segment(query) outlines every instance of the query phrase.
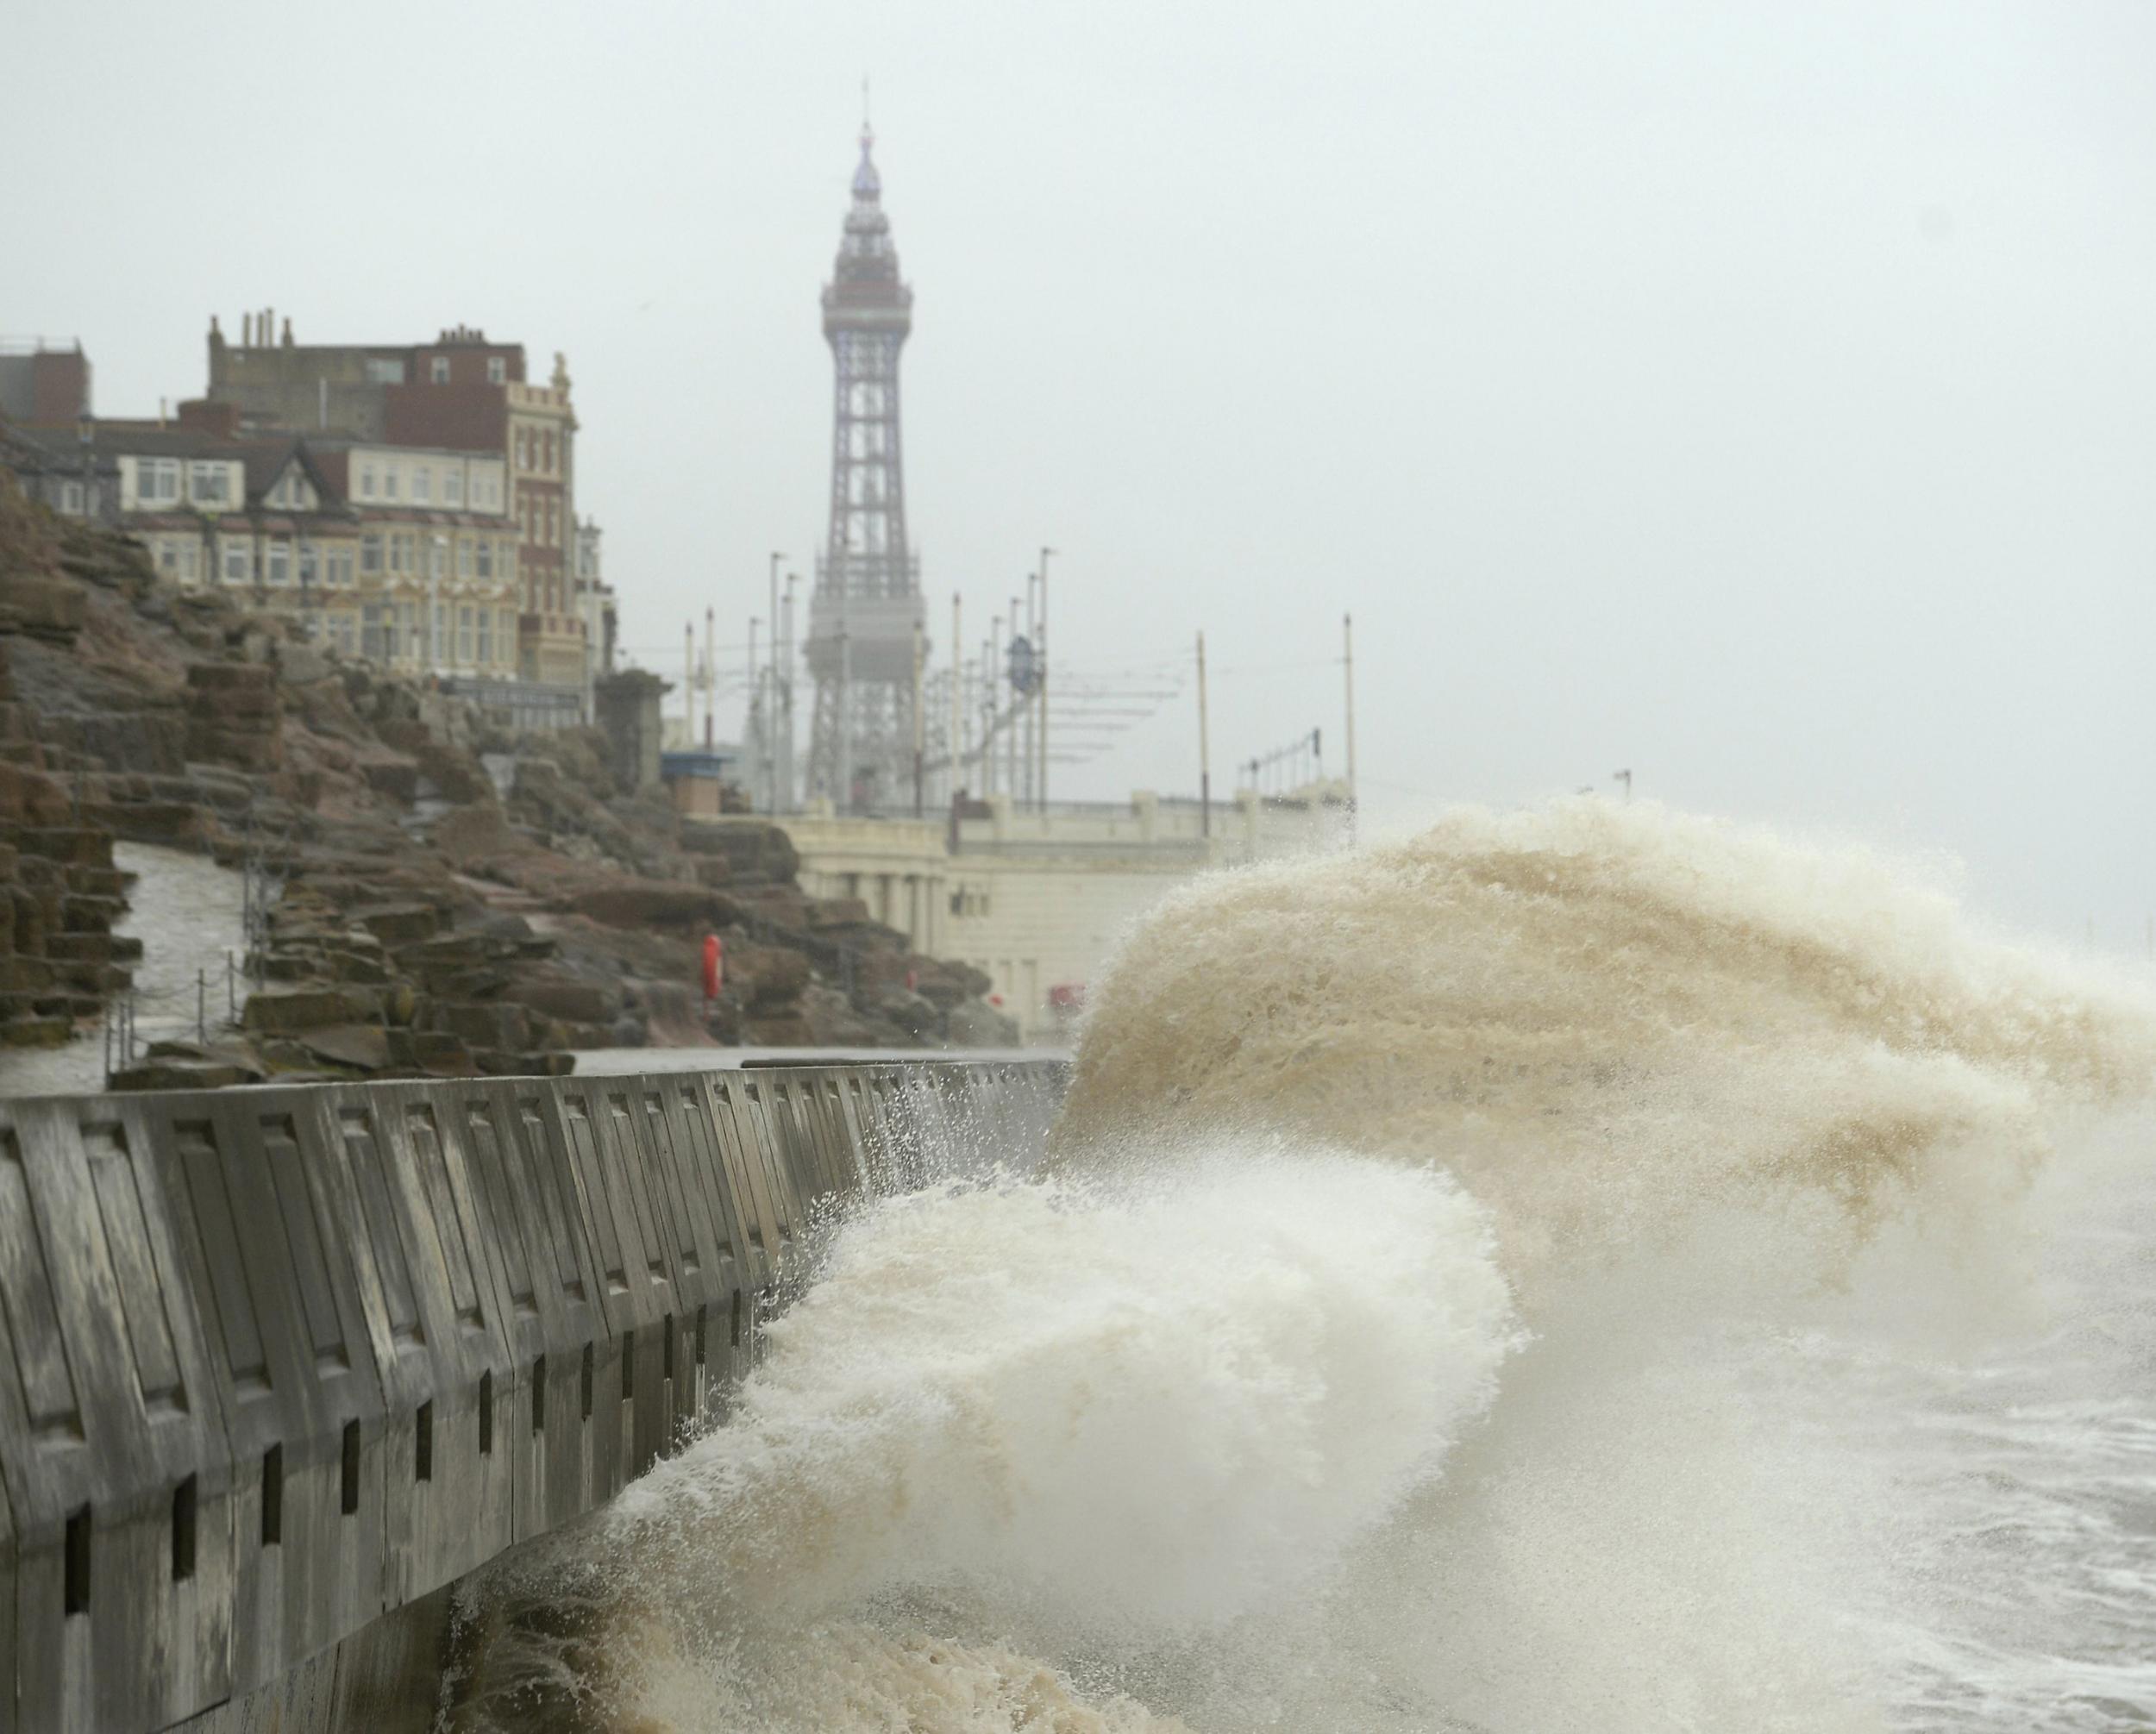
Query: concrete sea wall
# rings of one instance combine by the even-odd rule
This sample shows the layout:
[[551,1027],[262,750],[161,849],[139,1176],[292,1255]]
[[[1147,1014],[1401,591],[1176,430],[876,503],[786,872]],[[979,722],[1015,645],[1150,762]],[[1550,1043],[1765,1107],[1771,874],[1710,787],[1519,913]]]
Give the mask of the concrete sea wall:
[[756,1359],[761,1324],[805,1280],[818,1230],[850,1199],[903,1188],[945,1168],[1037,1155],[1063,1086],[1057,1062],[856,1064],[585,1078],[473,1080],[0,1100],[0,1731],[163,1729],[199,1717],[203,1730],[426,1725],[445,1628],[446,1587],[507,1549],[598,1506],[678,1443]]

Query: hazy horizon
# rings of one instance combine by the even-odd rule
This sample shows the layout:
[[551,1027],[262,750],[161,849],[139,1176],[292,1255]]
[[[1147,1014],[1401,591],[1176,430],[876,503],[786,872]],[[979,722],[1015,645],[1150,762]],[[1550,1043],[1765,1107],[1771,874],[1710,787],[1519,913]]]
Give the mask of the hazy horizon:
[[[1340,614],[1355,611],[1363,802],[1381,827],[1447,800],[1526,801],[1635,771],[1642,797],[1966,861],[1970,900],[2003,920],[2140,955],[2156,884],[2156,15],[2128,5],[1823,7],[1746,15],[1702,5],[1351,9],[840,6],[799,11],[376,7],[359,19],[250,3],[204,9],[24,6],[10,23],[25,80],[0,123],[17,170],[0,199],[16,247],[0,285],[0,334],[84,341],[101,415],[140,415],[203,390],[208,318],[273,304],[302,342],[423,341],[460,322],[569,361],[581,424],[578,509],[600,522],[629,649],[671,677],[685,620],[716,608],[721,646],[740,646],[775,548],[806,578],[824,527],[830,360],[818,328],[869,73],[886,207],[917,307],[905,368],[909,505],[939,658],[956,587],[971,646],[1052,543],[1056,664],[1171,691],[1200,627],[1213,661],[1213,777],[1315,725],[1338,767]],[[1196,787],[1194,703],[1188,681],[1100,763],[1056,773],[1062,796]]]

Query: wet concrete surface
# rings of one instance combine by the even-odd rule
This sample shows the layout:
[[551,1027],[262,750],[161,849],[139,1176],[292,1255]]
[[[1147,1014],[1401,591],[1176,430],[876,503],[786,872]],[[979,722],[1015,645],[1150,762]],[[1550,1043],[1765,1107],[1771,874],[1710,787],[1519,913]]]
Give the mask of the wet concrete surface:
[[[228,983],[229,959],[236,961],[243,949],[242,875],[197,853],[122,842],[115,846],[115,866],[136,875],[128,912],[114,931],[142,939],[143,958],[135,969],[135,1043],[138,1055],[151,1040],[195,1038],[200,1023],[213,1036],[229,1023],[233,989],[244,1002],[244,983]],[[0,1095],[14,1096],[97,1091],[103,1086],[106,1045],[100,1025],[92,1021],[69,1043],[59,1049],[0,1050]]]

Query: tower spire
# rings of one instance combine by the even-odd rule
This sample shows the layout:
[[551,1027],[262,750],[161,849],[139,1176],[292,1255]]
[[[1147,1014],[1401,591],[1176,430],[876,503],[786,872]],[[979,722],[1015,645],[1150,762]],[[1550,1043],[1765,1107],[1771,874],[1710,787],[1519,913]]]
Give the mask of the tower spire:
[[822,291],[823,328],[834,357],[836,384],[829,528],[818,567],[805,652],[817,688],[806,792],[847,811],[898,798],[910,774],[916,632],[924,620],[906,524],[899,413],[899,359],[911,325],[912,289],[902,281],[873,156],[864,80],[864,118],[860,155],[831,279]]

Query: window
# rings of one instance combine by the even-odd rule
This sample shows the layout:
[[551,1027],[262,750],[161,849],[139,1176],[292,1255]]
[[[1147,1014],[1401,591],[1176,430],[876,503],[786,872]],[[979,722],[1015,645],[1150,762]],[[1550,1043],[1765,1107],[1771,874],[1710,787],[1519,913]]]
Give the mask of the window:
[[432,359],[430,366],[430,375],[432,383],[441,385],[448,383],[450,376],[450,365],[448,357],[438,356]]
[[483,607],[477,610],[476,634],[476,662],[482,667],[491,665],[493,660],[492,609]]
[[285,585],[291,582],[291,549],[289,542],[284,538],[270,540],[266,548],[266,581],[272,585]]
[[144,507],[178,502],[180,496],[179,465],[176,459],[141,458],[135,460],[137,504]]
[[429,569],[432,576],[438,579],[448,576],[448,548],[446,540],[438,535],[431,539],[429,553]]
[[403,385],[405,379],[404,363],[401,358],[369,358],[366,363],[366,377],[368,383],[375,385]]
[[430,504],[432,495],[432,470],[430,466],[415,466],[411,479],[412,483],[411,498],[417,504]]
[[352,548],[348,546],[329,548],[324,553],[324,581],[329,587],[339,588],[350,587],[354,581],[354,555]]
[[195,462],[190,466],[190,497],[192,504],[222,505],[228,502],[228,480],[227,467],[222,462]]
[[160,537],[154,540],[155,563],[160,571],[169,575],[176,575],[178,567],[178,544],[173,539]]
[[194,541],[189,541],[180,544],[179,550],[179,574],[183,585],[191,585],[197,582],[200,575],[199,548]]
[[436,661],[446,660],[446,654],[451,649],[447,619],[447,604],[436,601],[432,604],[430,613],[431,623],[430,648]]
[[399,470],[395,466],[389,466],[385,468],[383,478],[385,498],[394,501],[399,498],[401,479]]
[[453,463],[445,468],[443,475],[443,499],[445,505],[460,506],[463,504],[464,488],[462,470]]
[[380,573],[384,569],[384,536],[379,533],[368,533],[360,536],[360,568],[362,573],[372,575]]
[[371,499],[375,497],[377,485],[376,472],[372,463],[362,465],[360,472],[359,497],[363,499]]
[[414,532],[392,532],[389,538],[389,570],[393,573],[416,573],[418,570]]
[[70,481],[62,485],[60,506],[63,512],[70,515],[81,516],[84,512],[84,486],[80,482]]
[[505,359],[500,356],[491,356],[487,361],[487,377],[490,384],[498,385],[505,383]]
[[361,639],[362,654],[371,660],[385,661],[390,654],[389,636],[384,623],[385,610],[381,604],[364,604],[361,610]]
[[253,574],[252,548],[247,541],[233,539],[224,541],[222,554],[222,576],[224,583],[245,585],[252,581]]
[[544,435],[544,453],[542,466],[545,473],[551,474],[555,471],[555,435],[550,431]]
[[417,604],[411,602],[403,602],[396,605],[398,642],[404,655],[416,660],[422,653],[418,630]]
[[321,567],[317,546],[312,541],[302,540],[299,545],[298,574],[299,585],[304,589],[321,581]]
[[490,579],[494,573],[494,545],[492,539],[481,538],[475,543],[478,576]]
[[461,537],[457,543],[457,575],[464,579],[473,576],[475,541],[469,537]]

